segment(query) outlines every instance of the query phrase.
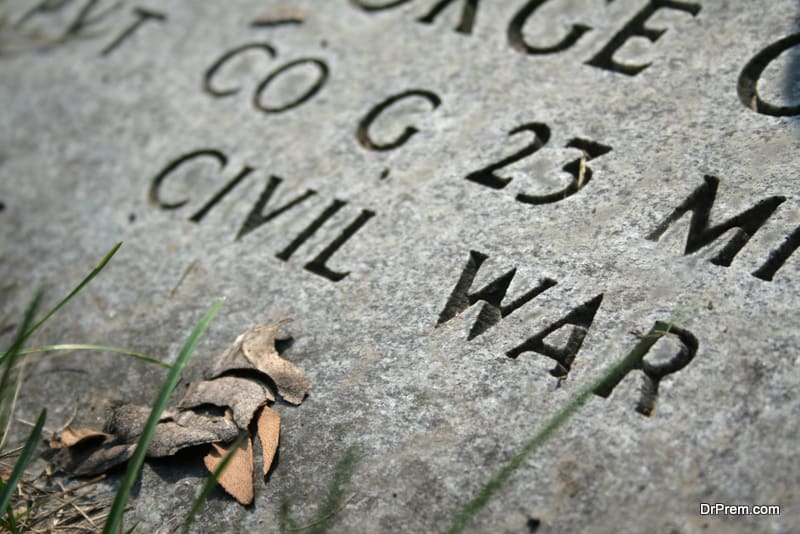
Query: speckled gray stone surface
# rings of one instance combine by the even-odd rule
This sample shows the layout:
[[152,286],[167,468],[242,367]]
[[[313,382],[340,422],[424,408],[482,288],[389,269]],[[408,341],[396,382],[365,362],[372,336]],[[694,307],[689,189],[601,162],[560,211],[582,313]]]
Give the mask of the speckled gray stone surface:
[[[797,117],[760,114],[742,104],[736,90],[741,71],[760,50],[798,31],[798,2],[699,0],[699,14],[662,8],[645,25],[667,30],[658,41],[633,37],[613,57],[621,63],[652,65],[634,77],[585,64],[648,3],[643,0],[545,2],[524,27],[526,42],[537,47],[557,42],[576,22],[592,27],[570,49],[547,55],[527,55],[508,44],[508,24],[526,2],[479,2],[471,33],[455,32],[464,2],[453,2],[430,25],[418,22],[437,3],[422,0],[370,12],[344,0],[292,3],[309,9],[303,23],[254,28],[249,23],[275,4],[268,1],[204,2],[182,1],[142,4],[167,16],[165,21],[148,20],[108,54],[100,54],[137,18],[127,1],[67,39],[59,39],[84,2],[22,19],[34,2],[4,2],[0,48],[0,309],[5,342],[36,287],[45,286],[49,303],[64,295],[118,240],[125,243],[107,269],[36,337],[35,343],[91,342],[118,345],[171,360],[202,313],[220,296],[227,300],[184,374],[191,381],[243,330],[267,318],[292,317],[294,344],[285,354],[304,370],[314,389],[302,406],[276,405],[283,419],[279,463],[247,509],[218,492],[197,518],[197,532],[277,531],[280,501],[289,500],[300,524],[312,521],[337,461],[350,446],[361,455],[333,529],[342,532],[431,532],[444,529],[477,490],[566,402],[627,353],[657,320],[672,321],[697,337],[698,350],[687,366],[661,379],[654,411],[648,417],[636,411],[643,373],[632,371],[608,398],[594,397],[516,472],[466,529],[478,532],[571,532],[791,532],[799,523],[800,254],[789,257],[769,282],[752,275],[800,224]],[[77,410],[79,422],[100,425],[103,398],[149,404],[164,376],[163,369],[117,356],[83,353],[43,360],[29,368],[18,416],[31,420],[41,405],[49,408],[48,428],[58,428]],[[710,228],[771,197],[785,197],[726,267],[711,262],[736,230],[689,254],[684,254],[690,212],[656,240],[646,238],[703,183],[707,174],[719,179]],[[128,520],[139,520],[141,531],[164,531],[179,525],[205,478],[199,463],[184,459],[147,463]],[[546,278],[558,282],[469,341],[480,303],[438,326],[437,322],[472,252],[487,256],[474,278],[472,293],[516,266],[504,306]],[[263,113],[253,105],[253,92],[269,72],[300,58],[318,58],[330,69],[324,85],[304,103],[283,113]],[[554,360],[530,350],[512,359],[505,354],[600,294],[602,298],[565,381],[550,375]],[[593,174],[584,188],[560,201],[535,206],[514,200],[520,194],[542,195],[563,189],[571,177],[560,169],[581,153],[565,145],[578,137],[613,148],[587,163]],[[786,106],[798,103],[796,46],[769,63],[757,86],[762,100]],[[430,91],[442,101],[436,108],[422,98],[405,99],[382,114],[368,131],[375,143],[389,143],[411,124],[420,131],[396,150],[368,151],[355,137],[359,121],[385,98],[412,89]],[[529,122],[548,125],[551,137],[541,150],[497,172],[513,180],[503,189],[492,189],[464,177],[524,148],[533,135],[508,133]],[[271,176],[281,177],[266,213],[311,189],[317,193],[237,240],[237,234]],[[210,159],[190,163],[163,179],[163,202],[189,201],[179,209],[163,210],[147,199],[153,180],[170,162],[199,149],[216,149],[228,158],[224,171]],[[303,268],[366,210],[376,213],[326,262],[329,269],[350,273],[337,283]],[[308,63],[274,80],[261,103],[288,103],[311,84],[318,71]],[[212,80],[220,89],[239,87],[238,93],[216,98],[203,89],[204,74],[222,54],[246,43],[269,43],[276,56],[255,49],[225,64]],[[780,516],[700,516],[700,503],[781,505]],[[347,202],[285,261],[276,257],[336,199]],[[189,219],[246,164],[255,169],[197,223]],[[654,364],[669,362],[678,344],[665,339],[646,357]],[[568,324],[545,340],[563,348],[573,327]]]

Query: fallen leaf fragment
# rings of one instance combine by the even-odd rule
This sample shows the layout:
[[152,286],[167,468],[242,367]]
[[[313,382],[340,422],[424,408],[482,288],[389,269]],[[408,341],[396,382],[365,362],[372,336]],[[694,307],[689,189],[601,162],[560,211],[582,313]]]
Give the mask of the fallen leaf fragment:
[[252,27],[264,27],[275,26],[285,24],[299,24],[303,22],[307,15],[307,11],[302,7],[283,5],[278,5],[270,8],[264,11],[250,23]]
[[200,382],[191,385],[184,398],[178,405],[180,409],[191,409],[207,404],[223,407],[228,407],[232,409],[235,423],[242,431],[247,429],[256,410],[267,403],[275,400],[274,396],[266,386],[252,379],[229,376]]
[[68,425],[58,437],[49,440],[49,444],[51,448],[56,448],[71,447],[89,440],[98,440],[102,442],[111,436],[107,433],[88,428],[74,428]]
[[[219,484],[241,504],[246,505],[251,504],[254,496],[253,481],[253,458],[252,441],[248,436],[241,444],[223,471],[218,478]],[[212,475],[228,452],[227,448],[217,443],[212,443],[213,450],[204,457],[204,464]]]
[[[144,429],[152,407],[132,404],[125,404],[114,409],[110,420],[107,425],[107,430],[114,435],[120,442],[131,443],[137,441],[139,436]],[[159,421],[164,421],[172,419],[174,414],[169,411],[164,411]]]
[[[177,408],[162,413],[147,451],[148,458],[170,456],[185,448],[203,445],[212,446],[204,458],[204,465],[213,473],[231,448],[235,439],[243,432],[247,433],[255,416],[256,432],[261,443],[264,475],[268,474],[279,447],[281,416],[268,405],[275,400],[274,387],[283,399],[296,405],[302,403],[310,388],[302,371],[289,361],[281,357],[276,348],[276,336],[284,322],[257,325],[237,337],[215,362],[205,380],[191,384]],[[151,406],[124,404],[113,409],[104,433],[88,428],[68,427],[50,440],[51,469],[81,476],[100,474],[128,460],[133,454],[151,412]],[[218,480],[221,486],[240,503],[246,505],[252,503],[254,497],[253,478],[254,466],[252,438],[249,434],[233,452],[230,461]]]
[[128,460],[133,454],[135,450],[135,444],[122,444],[111,441],[94,448],[78,446],[66,447],[59,450],[51,460],[51,466],[55,471],[66,472],[78,476],[88,476],[102,473]]
[[238,370],[257,370],[269,377],[275,384],[281,397],[292,404],[300,405],[310,388],[302,371],[293,364],[279,355],[275,347],[276,335],[283,323],[269,325],[263,324],[255,326],[238,338],[232,347],[224,353],[211,371],[211,377],[217,377],[226,372]]
[[172,421],[166,421],[158,424],[146,455],[152,457],[159,457],[170,456],[185,448],[215,442],[223,442],[228,443],[234,440],[239,434],[239,430],[233,421],[221,416],[205,416],[188,411],[180,414]]
[[262,448],[263,470],[264,476],[268,473],[273,461],[279,444],[280,430],[280,416],[278,412],[265,405],[259,416],[257,423],[257,432]]

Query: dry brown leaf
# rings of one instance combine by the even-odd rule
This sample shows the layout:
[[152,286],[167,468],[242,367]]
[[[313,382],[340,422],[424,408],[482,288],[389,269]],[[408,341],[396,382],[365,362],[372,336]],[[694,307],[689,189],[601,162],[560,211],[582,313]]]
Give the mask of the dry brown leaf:
[[49,444],[51,448],[56,448],[71,447],[89,440],[97,439],[101,442],[110,437],[109,434],[88,428],[74,428],[68,425],[58,437],[49,440]]
[[[253,482],[253,451],[251,438],[247,437],[236,451],[226,467],[218,478],[219,484],[241,504],[246,505],[252,503],[254,495]],[[229,450],[218,443],[212,443],[213,450],[204,457],[204,463],[207,469],[213,474]]]
[[[164,411],[147,452],[148,457],[160,457],[172,455],[184,448],[215,442],[229,442],[237,437],[239,430],[233,421],[225,417],[199,414],[190,411],[180,412]],[[127,404],[119,407],[114,411],[109,426],[110,431],[114,434],[116,443],[135,443],[143,430],[151,408],[146,406]]]
[[[170,456],[184,448],[211,443],[212,449],[204,458],[204,464],[213,473],[229,450],[232,442],[243,429],[246,433],[257,411],[257,431],[262,449],[264,475],[268,473],[279,447],[281,416],[266,404],[276,401],[271,386],[288,402],[300,405],[310,388],[303,373],[293,364],[280,356],[275,346],[276,336],[283,323],[257,325],[238,337],[216,362],[207,379],[191,385],[176,411],[166,411],[162,414],[147,452],[148,457]],[[105,433],[86,428],[67,427],[60,435],[51,439],[52,469],[80,476],[98,474],[126,461],[131,457],[151,411],[149,406],[126,404],[113,409]],[[250,504],[254,499],[253,478],[253,442],[250,435],[233,454],[231,461],[219,480],[222,487],[242,504]],[[248,376],[231,376],[229,372],[247,372]],[[225,415],[219,415],[219,408],[225,408]]]
[[298,406],[302,402],[310,387],[302,371],[293,364],[279,355],[275,347],[276,335],[283,322],[270,325],[263,324],[255,326],[236,339],[234,343],[222,356],[211,371],[210,377],[217,377],[226,372],[238,370],[257,370],[268,376],[275,384],[280,395],[287,401]]
[[107,442],[96,448],[78,446],[66,447],[58,450],[50,462],[54,471],[66,472],[78,476],[88,476],[103,473],[115,466],[125,462],[132,456],[135,449],[135,444],[123,444],[112,442]]
[[238,436],[239,430],[234,422],[223,416],[207,416],[188,411],[176,416],[175,420],[162,422],[157,425],[153,438],[147,452],[147,456],[152,457],[170,456],[182,449],[214,442],[222,442],[229,443]]
[[275,401],[274,397],[267,387],[255,380],[230,376],[215,379],[192,384],[183,399],[178,406],[183,409],[195,408],[207,404],[223,407],[230,407],[233,411],[234,422],[242,430],[247,430],[255,411],[269,401]]
[[268,473],[274,459],[281,436],[281,418],[280,414],[268,406],[265,406],[258,418],[258,438],[261,442],[261,456],[264,461],[263,463],[264,475]]
[[305,19],[307,15],[307,11],[302,7],[283,5],[278,5],[270,8],[263,12],[251,22],[252,26],[256,27],[273,26],[292,23],[297,24],[302,23]]
[[[117,407],[113,412],[111,418],[107,425],[107,430],[116,436],[117,440],[124,443],[132,443],[136,441],[143,430],[150,413],[152,407],[132,404],[127,404]],[[159,421],[164,421],[173,420],[174,414],[169,411],[164,411]]]

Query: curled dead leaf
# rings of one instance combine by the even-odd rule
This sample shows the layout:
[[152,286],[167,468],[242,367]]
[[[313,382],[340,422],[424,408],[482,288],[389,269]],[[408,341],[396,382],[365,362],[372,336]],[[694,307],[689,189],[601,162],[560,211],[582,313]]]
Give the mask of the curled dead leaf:
[[78,445],[60,448],[51,460],[50,465],[53,471],[69,473],[78,476],[89,476],[102,473],[128,460],[133,454],[135,450],[135,444],[120,444],[111,440],[96,447],[90,447]]
[[285,24],[299,24],[303,22],[307,15],[306,9],[297,6],[279,5],[270,8],[264,11],[251,22],[251,26],[256,27],[262,27],[275,26]]
[[162,422],[157,425],[153,438],[147,452],[149,457],[159,457],[170,456],[185,448],[215,442],[223,442],[228,443],[234,440],[239,434],[239,430],[235,423],[224,416],[205,416],[188,411],[180,413],[174,420]]
[[[148,457],[160,457],[172,455],[184,448],[215,442],[230,442],[238,435],[239,430],[233,421],[223,416],[214,416],[199,414],[190,411],[180,412],[164,411],[158,424],[148,450]],[[151,408],[144,406],[127,404],[119,407],[114,411],[109,427],[114,434],[117,443],[135,443],[144,427]]]
[[[116,436],[117,440],[126,443],[132,443],[136,441],[143,430],[150,413],[151,407],[132,404],[124,404],[114,409],[110,420],[107,425],[107,431]],[[169,411],[164,411],[160,419],[161,422],[172,419],[174,414]]]
[[191,385],[185,396],[178,406],[182,409],[189,409],[208,404],[221,407],[228,407],[232,409],[235,423],[242,431],[247,429],[256,410],[270,401],[275,401],[274,397],[268,388],[255,380],[239,377],[225,376],[220,378],[200,382]]
[[[204,458],[204,464],[213,473],[241,431],[247,431],[257,413],[257,433],[262,449],[264,475],[268,473],[276,455],[280,439],[281,416],[267,404],[276,400],[271,388],[273,384],[284,400],[300,405],[310,388],[303,373],[293,364],[279,355],[275,344],[278,331],[284,323],[257,325],[238,337],[214,364],[206,380],[192,384],[176,410],[166,410],[160,418],[147,451],[148,458],[170,456],[187,447],[211,444],[211,450]],[[132,456],[151,411],[151,406],[124,404],[113,409],[105,432],[84,428],[68,427],[51,439],[51,469],[81,476],[98,474],[126,461]],[[230,462],[218,481],[241,504],[250,504],[253,500],[253,443],[249,435],[234,452]],[[248,376],[235,376],[236,371]]]
[[49,444],[51,448],[55,448],[72,447],[88,440],[98,440],[101,442],[110,437],[107,433],[88,428],[75,428],[71,426],[67,426],[60,434],[57,438],[55,437],[49,440]]
[[[253,481],[253,458],[252,441],[248,436],[235,452],[228,464],[218,478],[219,484],[241,504],[246,505],[251,504],[254,496]],[[209,472],[214,473],[229,449],[217,443],[212,443],[212,450],[204,458],[204,463]]]
[[235,341],[234,345],[229,348],[216,363],[210,374],[211,377],[217,377],[227,372],[234,371],[248,371],[255,370],[264,374],[274,382],[282,398],[291,403],[297,405],[301,404],[309,390],[310,386],[301,370],[292,363],[279,355],[275,347],[275,342],[278,331],[283,323],[270,324],[272,325],[261,324],[253,327]]

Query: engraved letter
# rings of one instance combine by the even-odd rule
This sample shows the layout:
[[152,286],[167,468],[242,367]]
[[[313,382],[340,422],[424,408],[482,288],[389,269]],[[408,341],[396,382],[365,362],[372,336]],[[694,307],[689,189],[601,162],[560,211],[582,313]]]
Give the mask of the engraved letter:
[[[591,300],[570,311],[567,315],[526,340],[526,341],[506,353],[508,357],[516,359],[522,353],[530,351],[544,355],[556,361],[556,365],[549,373],[556,378],[565,378],[570,370],[573,362],[580,349],[603,299],[602,293]],[[549,335],[566,326],[571,326],[572,330],[566,344],[562,347],[555,347],[544,342]]]
[[411,89],[395,95],[391,96],[370,110],[364,118],[359,123],[356,134],[357,139],[361,145],[370,150],[381,151],[388,151],[399,147],[405,143],[414,135],[420,131],[416,127],[410,126],[406,127],[403,133],[393,141],[388,143],[382,144],[375,143],[369,136],[369,129],[372,124],[378,117],[382,113],[388,108],[397,102],[409,98],[416,97],[420,97],[429,101],[435,110],[441,103],[441,99],[434,93],[426,90],[421,90]]
[[711,261],[715,265],[729,266],[738,253],[755,233],[769,218],[777,208],[787,198],[780,196],[773,196],[762,200],[752,207],[728,220],[713,226],[709,226],[709,217],[716,195],[719,179],[713,176],[705,175],[703,183],[650,234],[646,238],[656,242],[671,225],[685,215],[690,210],[692,214],[684,254],[691,254],[713,242],[729,230],[735,229],[735,234]]
[[516,273],[516,268],[512,269],[490,283],[480,290],[470,293],[471,287],[479,269],[488,256],[477,251],[470,251],[470,257],[444,308],[441,312],[436,327],[452,319],[465,310],[479,301],[483,300],[484,304],[468,336],[468,341],[480,335],[540,294],[558,283],[554,280],[545,278],[536,286],[512,302],[505,305],[501,304]]
[[209,157],[215,159],[219,164],[222,171],[227,164],[227,158],[221,151],[210,149],[201,149],[184,155],[167,165],[154,179],[149,190],[148,198],[150,203],[160,208],[168,210],[177,209],[188,203],[188,199],[172,202],[166,202],[161,199],[159,195],[159,189],[164,179],[182,165],[187,162],[198,158]]
[[523,30],[524,26],[528,19],[546,0],[529,0],[515,15],[509,25],[507,32],[508,41],[513,48],[521,52],[529,54],[549,54],[563,51],[574,45],[582,35],[592,29],[590,26],[579,24],[574,24],[567,35],[559,42],[549,46],[537,47],[529,44],[524,40]]
[[632,76],[647,68],[650,64],[642,64],[636,65],[620,63],[614,60],[614,55],[632,36],[644,37],[654,44],[663,34],[666,29],[654,29],[646,26],[647,20],[660,9],[665,8],[683,11],[695,16],[699,13],[701,8],[699,4],[674,0],[649,0],[648,4],[643,8],[607,43],[605,47],[585,64]]
[[139,18],[129,26],[115,39],[100,52],[100,56],[107,56],[119,46],[141,26],[148,20],[152,19],[162,22],[166,20],[166,14],[137,7],[133,10],[137,17]]
[[[647,416],[651,415],[655,407],[659,383],[662,378],[683,369],[696,355],[699,346],[697,338],[689,331],[670,324],[659,321],[639,342],[634,348],[605,378],[594,390],[595,394],[607,399],[613,390],[629,372],[636,369],[642,371],[644,380],[640,398],[637,404],[636,411]],[[644,358],[659,339],[666,334],[673,334],[681,345],[677,353],[667,362],[656,364],[649,363]]]
[[273,210],[267,214],[263,214],[264,208],[268,203],[278,186],[282,180],[276,176],[270,176],[268,183],[251,211],[244,222],[235,239],[238,240],[257,228],[304,201],[308,198],[316,194],[315,190],[309,189],[304,193],[280,207]]
[[772,281],[776,272],[783,266],[788,259],[800,246],[800,226],[789,235],[779,247],[771,252],[766,262],[752,274],[756,277],[766,281]]
[[[464,0],[460,21],[455,31],[464,34],[470,34],[474,25],[475,18],[478,6],[479,0]],[[429,24],[433,23],[435,19],[453,0],[440,0],[431,10],[428,14],[418,19],[419,22]]]
[[[333,271],[326,266],[327,261],[376,213],[369,210],[362,210],[361,214],[349,225],[321,252],[303,267],[309,271],[324,277],[332,281],[337,282],[348,276],[350,272],[339,272]],[[332,203],[324,210],[322,214],[313,221],[283,250],[275,256],[287,262],[297,249],[315,233],[334,215],[348,203],[335,198]]]
[[[278,113],[289,110],[302,104],[313,97],[324,85],[328,79],[329,70],[327,66],[322,60],[314,58],[302,58],[288,63],[269,74],[265,79],[260,82],[253,96],[253,104],[255,108],[266,113]],[[275,78],[288,71],[296,67],[305,64],[309,64],[314,66],[318,71],[318,75],[316,80],[308,89],[293,100],[282,105],[276,106],[272,106],[264,105],[261,101],[261,94]]]
[[266,51],[270,57],[275,57],[276,53],[275,49],[270,45],[266,43],[248,43],[235,48],[225,53],[211,65],[204,75],[203,88],[209,94],[216,97],[222,97],[232,95],[238,92],[240,88],[223,89],[219,89],[213,86],[212,82],[214,76],[219,69],[232,58],[244,52],[254,49],[260,49]]
[[800,105],[788,106],[780,106],[761,100],[757,90],[758,81],[769,64],[785,51],[800,44],[800,33],[795,33],[772,44],[754,56],[746,65],[740,75],[737,86],[738,95],[741,102],[747,107],[758,113],[774,116],[794,116],[800,114]]
[[542,123],[528,123],[515,128],[509,132],[509,136],[524,132],[532,132],[534,136],[533,140],[524,148],[498,162],[492,164],[482,169],[473,172],[467,175],[466,179],[494,189],[503,189],[511,182],[511,178],[507,178],[501,177],[495,174],[496,171],[525,158],[533,154],[543,147],[548,141],[550,137],[550,130],[548,126]]

